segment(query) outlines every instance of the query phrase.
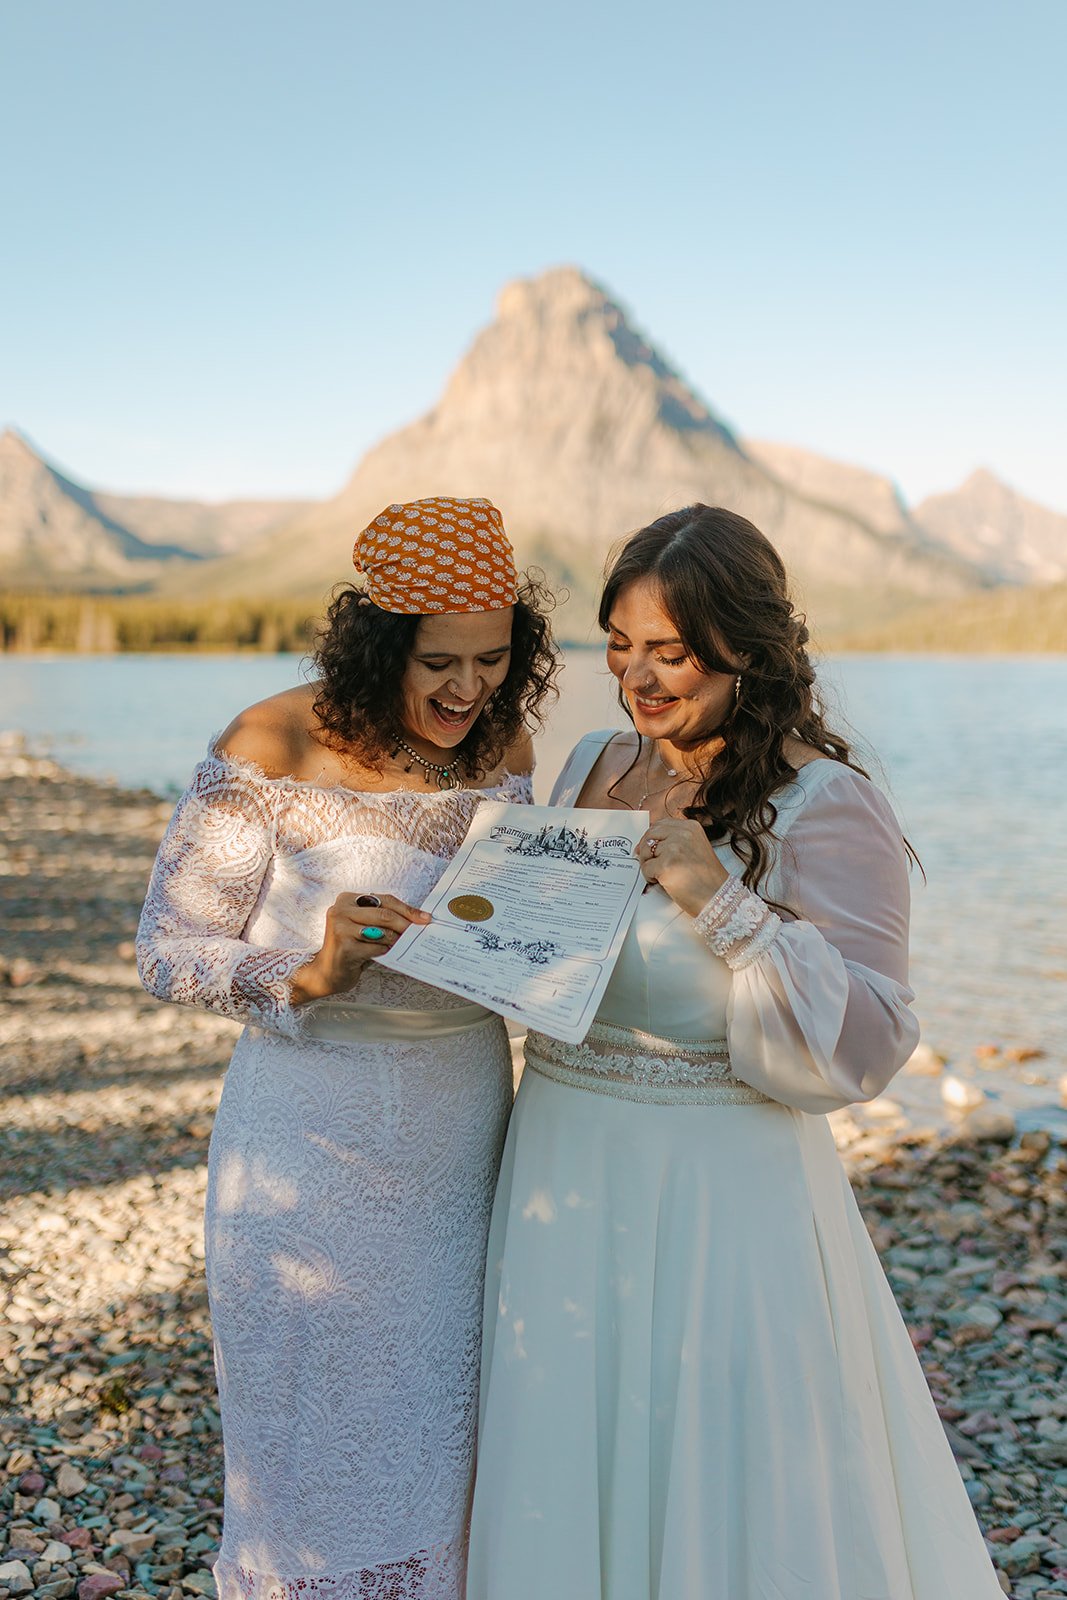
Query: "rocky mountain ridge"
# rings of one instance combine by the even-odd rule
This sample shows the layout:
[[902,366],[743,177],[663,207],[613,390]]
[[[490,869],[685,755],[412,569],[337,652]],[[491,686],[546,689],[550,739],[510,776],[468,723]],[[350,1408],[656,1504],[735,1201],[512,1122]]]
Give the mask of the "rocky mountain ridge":
[[346,576],[351,537],[388,503],[440,492],[484,494],[500,505],[521,559],[538,563],[587,603],[612,541],[667,510],[698,500],[727,505],[749,517],[773,539],[795,577],[803,600],[824,622],[856,607],[858,595],[866,617],[883,617],[926,599],[965,593],[989,581],[956,552],[946,552],[904,529],[888,535],[851,510],[801,493],[754,458],[707,404],[627,321],[621,309],[601,288],[575,268],[561,268],[507,286],[499,297],[496,319],[477,336],[430,412],[367,452],[342,492],[281,528],[249,557],[181,576],[182,592],[238,593],[269,582],[312,597]]
[[53,466],[19,431],[9,427],[0,437],[0,587],[15,589],[84,590],[155,589],[170,569],[228,556],[263,537],[274,526],[304,509],[300,501],[241,501],[213,503],[116,494],[86,487]]
[[928,497],[913,509],[907,505],[898,487],[888,477],[790,445],[745,439],[744,449],[781,479],[808,496],[849,509],[883,533],[905,535],[936,548],[953,550],[997,583],[1026,584],[1051,583],[1067,578],[1067,517],[1025,497],[987,469],[978,469],[957,488]]
[[1067,517],[1024,497],[986,469],[979,469],[955,490],[926,498],[915,510],[915,517],[944,547],[966,554],[966,558],[1000,578],[1019,583],[1052,582],[1067,578]]
[[588,602],[611,542],[662,512],[696,500],[725,504],[751,518],[774,540],[795,578],[801,600],[824,627],[873,623],[922,604],[957,597],[1003,582],[1047,581],[1067,573],[1067,519],[1027,501],[987,474],[911,510],[888,478],[790,446],[740,439],[637,330],[607,292],[576,268],[563,266],[504,287],[494,320],[475,337],[432,409],[367,452],[340,493],[320,503],[236,502],[221,507],[84,490],[45,462],[15,433],[0,439],[0,586],[138,587],[191,598],[285,595],[316,604],[333,583],[348,578],[352,537],[387,503],[440,492],[487,495],[500,505],[522,561],[537,563]]

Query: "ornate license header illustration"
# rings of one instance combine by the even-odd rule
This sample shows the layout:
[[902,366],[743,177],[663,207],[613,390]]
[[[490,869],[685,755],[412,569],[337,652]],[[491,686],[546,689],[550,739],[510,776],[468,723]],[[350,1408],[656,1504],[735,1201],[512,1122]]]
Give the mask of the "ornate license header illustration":
[[587,828],[544,824],[535,832],[509,826],[493,827],[490,836],[493,840],[511,838],[515,841],[506,847],[509,853],[563,860],[573,865],[605,868],[631,856],[633,848],[632,840],[624,837],[601,837],[590,840]]

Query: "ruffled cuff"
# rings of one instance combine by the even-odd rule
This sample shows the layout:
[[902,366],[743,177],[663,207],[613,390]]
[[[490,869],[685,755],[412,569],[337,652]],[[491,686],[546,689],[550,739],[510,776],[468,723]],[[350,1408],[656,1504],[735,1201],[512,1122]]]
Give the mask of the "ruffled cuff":
[[252,1024],[297,1039],[304,1037],[308,1006],[294,1007],[291,1000],[292,980],[296,971],[308,962],[313,952],[306,950],[264,950],[242,960],[233,979],[233,992],[248,1008],[249,1019]]
[[781,918],[755,893],[747,888],[738,876],[730,876],[695,917],[695,927],[702,939],[735,971],[743,970],[757,960],[776,940],[782,925]]

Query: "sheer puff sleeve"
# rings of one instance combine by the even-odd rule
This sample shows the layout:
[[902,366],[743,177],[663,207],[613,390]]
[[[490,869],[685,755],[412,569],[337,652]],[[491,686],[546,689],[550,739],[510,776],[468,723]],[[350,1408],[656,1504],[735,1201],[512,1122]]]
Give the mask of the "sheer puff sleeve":
[[301,1034],[301,1016],[290,1004],[291,975],[310,958],[310,950],[261,948],[241,937],[270,869],[274,846],[275,788],[238,767],[212,755],[198,766],[171,819],[157,855],[137,934],[138,971],[145,988],[158,998],[176,1003],[201,1006],[239,1020],[295,1037]]
[[914,996],[907,982],[909,899],[908,866],[900,829],[888,801],[871,782],[842,765],[833,764],[790,813],[783,807],[780,820],[787,824],[768,892],[797,918],[781,917],[733,876],[702,910],[695,923],[707,943],[734,968],[727,1027],[732,1067],[737,1077],[778,1101],[807,1112],[822,1113],[877,1096],[913,1052],[920,1032],[909,1005]]

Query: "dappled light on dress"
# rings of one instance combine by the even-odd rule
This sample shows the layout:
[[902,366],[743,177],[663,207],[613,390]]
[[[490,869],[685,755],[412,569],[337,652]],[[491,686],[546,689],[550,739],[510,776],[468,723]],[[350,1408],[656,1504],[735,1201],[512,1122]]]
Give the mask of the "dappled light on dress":
[[[761,893],[789,910],[782,916],[742,885],[743,863],[725,846],[717,851],[731,877],[693,920],[656,887],[642,897],[591,1032],[575,1047],[532,1033],[507,1139],[490,1236],[476,1481],[467,1600],[544,1600],[544,1596],[606,1596],[613,1600],[994,1600],[1001,1594],[939,1417],[821,1113],[877,1094],[911,1053],[917,1036],[906,969],[908,885],[903,842],[887,802],[867,780],[832,761],[812,761],[779,796],[774,859]],[[606,738],[597,734],[580,746],[556,790],[559,803],[573,801]],[[541,1217],[572,1192],[592,1197],[546,1227]]]
[[[529,775],[508,776],[491,791],[361,793],[265,776],[255,765],[212,752],[197,770],[161,846],[141,926],[138,949],[144,982],[161,997],[205,1006],[246,1022],[229,1067],[210,1148],[206,1233],[225,1451],[226,1503],[216,1581],[223,1600],[461,1600],[473,1456],[485,1238],[512,1085],[510,1046],[498,1017],[447,1032],[454,997],[370,963],[351,995],[299,1010],[288,1000],[291,974],[320,945],[327,909],[340,892],[365,889],[418,904],[436,881],[483,798],[529,800]],[[447,1029],[417,1043],[354,1040],[344,1021],[344,1000],[426,1014]],[[315,1033],[319,1014],[331,1017],[330,1029]]]
[[525,1220],[534,1219],[544,1224],[549,1224],[556,1221],[558,1213],[554,1200],[544,1189],[538,1189],[533,1192],[523,1208],[522,1213]]

